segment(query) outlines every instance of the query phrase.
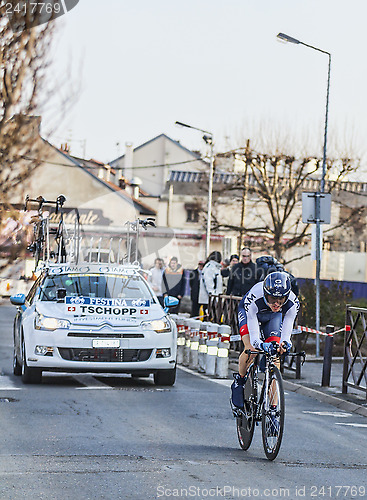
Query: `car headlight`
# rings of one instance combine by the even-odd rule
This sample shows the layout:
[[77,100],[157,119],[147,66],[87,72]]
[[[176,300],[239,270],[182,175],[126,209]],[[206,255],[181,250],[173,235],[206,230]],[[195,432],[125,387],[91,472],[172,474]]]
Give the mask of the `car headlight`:
[[167,317],[163,317],[163,318],[156,320],[149,321],[145,321],[141,322],[141,327],[144,329],[151,329],[159,333],[171,331],[171,326],[170,322]]
[[51,317],[47,317],[41,314],[37,313],[35,320],[35,328],[39,330],[39,329],[52,330],[61,329],[65,329],[69,328],[70,324],[70,322],[69,321]]

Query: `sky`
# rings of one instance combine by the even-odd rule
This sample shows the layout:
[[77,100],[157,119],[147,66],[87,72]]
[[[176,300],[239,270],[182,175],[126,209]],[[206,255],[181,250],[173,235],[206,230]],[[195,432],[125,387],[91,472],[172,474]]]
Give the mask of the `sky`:
[[[67,140],[73,154],[108,162],[124,153],[127,141],[136,147],[162,133],[191,149],[205,151],[205,145],[199,132],[178,127],[174,123],[178,120],[213,133],[216,151],[224,151],[245,145],[247,138],[256,141],[260,137],[278,142],[285,141],[301,150],[312,150],[322,156],[326,97],[328,56],[304,46],[278,42],[276,36],[280,31],[332,54],[328,130],[328,153],[333,154],[338,151],[362,157],[367,128],[367,98],[366,94],[367,60],[366,0],[186,0],[81,0],[74,9],[55,21],[57,30],[56,42],[51,49],[52,70],[50,74],[50,85],[55,85],[54,98],[43,118],[42,134],[58,146]],[[67,107],[60,109],[58,103],[61,94],[74,96]]]

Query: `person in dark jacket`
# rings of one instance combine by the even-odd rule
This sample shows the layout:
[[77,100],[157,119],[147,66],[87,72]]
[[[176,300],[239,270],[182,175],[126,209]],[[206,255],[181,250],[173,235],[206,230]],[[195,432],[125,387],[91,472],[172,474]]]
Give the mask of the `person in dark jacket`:
[[[185,288],[185,281],[184,274],[182,266],[178,262],[177,257],[172,257],[169,262],[169,263],[162,276],[162,287],[163,297],[167,296],[171,296],[176,297],[180,302],[184,294]],[[173,313],[178,313],[180,304],[177,306],[169,310]]]
[[190,286],[190,296],[192,304],[191,307],[191,317],[195,317],[199,316],[199,312],[200,306],[198,299],[199,299],[199,289],[202,271],[203,267],[204,267],[205,261],[198,261],[198,267],[190,272],[190,276],[189,280]]
[[246,247],[241,250],[239,263],[233,266],[230,272],[226,294],[231,295],[239,296],[243,297],[255,284],[261,280],[261,274],[256,265],[251,259],[252,255],[251,250]]
[[289,276],[291,283],[291,287],[293,292],[298,298],[299,294],[299,289],[297,281],[294,275],[287,271],[281,263],[275,258],[269,255],[265,255],[257,258],[256,263],[258,270],[261,275],[261,281],[265,280],[265,277],[269,274],[277,271],[281,272],[285,272]]

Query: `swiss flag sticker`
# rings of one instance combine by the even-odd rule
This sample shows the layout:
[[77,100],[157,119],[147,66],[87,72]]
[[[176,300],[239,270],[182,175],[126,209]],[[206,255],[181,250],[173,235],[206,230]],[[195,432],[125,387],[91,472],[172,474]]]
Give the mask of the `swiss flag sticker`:
[[68,312],[74,312],[76,311],[76,307],[74,306],[68,306],[67,309]]
[[148,312],[148,309],[141,309],[140,311],[140,315],[141,314],[143,315],[148,314],[149,310]]

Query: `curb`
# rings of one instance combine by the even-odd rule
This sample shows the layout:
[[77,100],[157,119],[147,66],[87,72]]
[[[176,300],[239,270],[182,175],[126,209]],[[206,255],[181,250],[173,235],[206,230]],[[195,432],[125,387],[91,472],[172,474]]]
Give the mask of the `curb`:
[[[347,412],[356,414],[367,417],[367,407],[362,406],[324,393],[308,387],[283,379],[284,389],[306,396],[331,405]],[[223,379],[214,378],[205,374],[198,373],[197,371],[181,365],[177,365],[177,368],[181,369],[186,372],[207,380],[217,383],[221,385],[225,385],[229,387],[232,381],[231,378]]]
[[319,401],[324,402],[331,405],[348,412],[355,413],[367,417],[367,409],[363,406],[347,401],[345,401],[337,397],[329,395],[317,390],[291,382],[283,379],[283,384],[285,389],[300,394],[313,398]]

